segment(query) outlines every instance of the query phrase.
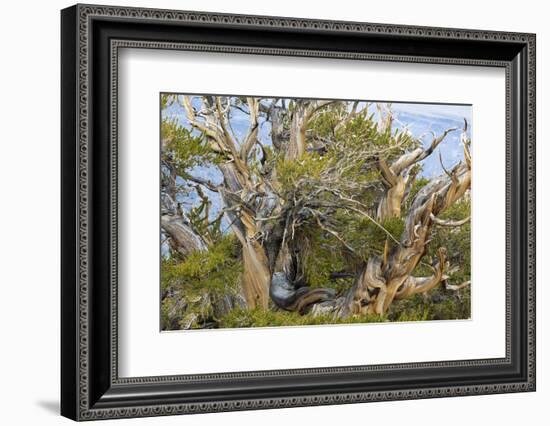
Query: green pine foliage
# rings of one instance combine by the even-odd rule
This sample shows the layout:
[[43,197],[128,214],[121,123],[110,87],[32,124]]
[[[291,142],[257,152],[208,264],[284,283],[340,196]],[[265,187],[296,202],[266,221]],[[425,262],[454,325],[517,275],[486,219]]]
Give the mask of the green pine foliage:
[[334,164],[334,159],[329,155],[322,156],[316,153],[305,152],[299,160],[287,160],[283,155],[279,156],[276,166],[278,183],[280,184],[282,191],[289,192],[298,190],[302,192],[310,192],[316,187],[316,183],[321,181],[323,172]]
[[166,141],[166,145],[163,149],[163,155],[166,160],[170,161],[175,165],[176,171],[182,177],[186,175],[187,171],[196,166],[202,165],[213,164],[217,162],[217,157],[207,143],[206,139],[203,134],[196,135],[188,129],[182,126],[174,119],[165,118],[161,124],[161,136],[162,140]]
[[332,288],[336,290],[340,293],[348,289],[352,284],[352,279],[350,278],[335,280],[331,279],[331,273],[338,271],[345,271],[349,266],[348,260],[343,254],[341,250],[334,250],[334,248],[339,246],[340,242],[330,234],[319,232],[313,228],[310,228],[305,230],[301,236],[302,255],[304,272],[307,279],[308,284],[313,287]]
[[443,320],[448,320],[469,319],[471,315],[470,310],[471,299],[469,286],[459,291],[461,292],[447,291],[441,287],[437,287],[426,295],[415,295],[411,298],[395,301],[390,307],[387,317],[389,321],[403,322],[408,321]]
[[161,293],[166,296],[162,299],[161,316],[162,329],[174,329],[170,327],[175,323],[179,329],[192,315],[196,315],[198,319],[198,325],[207,321],[216,320],[214,306],[224,298],[238,295],[242,269],[238,244],[234,236],[228,235],[222,237],[205,251],[196,251],[192,253],[182,261],[174,257],[162,259],[161,268]]

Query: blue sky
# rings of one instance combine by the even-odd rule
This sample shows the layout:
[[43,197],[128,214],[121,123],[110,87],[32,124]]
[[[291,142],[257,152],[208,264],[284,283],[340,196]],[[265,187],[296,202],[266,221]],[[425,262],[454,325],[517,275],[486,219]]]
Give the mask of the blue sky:
[[[433,131],[438,136],[448,128],[457,127],[462,130],[464,118],[468,121],[468,133],[471,138],[472,122],[472,105],[456,105],[394,103],[391,109],[397,114],[398,126],[406,125],[414,137],[419,138],[424,134],[423,142],[425,146],[430,145]],[[445,168],[449,169],[464,158],[463,150],[460,141],[461,130],[457,130],[448,134],[444,141],[440,144],[437,151],[422,162],[423,168],[422,175],[429,178],[437,176],[443,173],[439,158],[440,151]]]
[[[391,108],[395,116],[394,126],[402,128],[406,127],[413,136],[420,139],[425,147],[430,144],[433,137],[432,132],[439,135],[449,128],[456,127],[462,129],[464,117],[468,122],[468,133],[471,138],[472,122],[472,105],[466,105],[422,104],[414,103],[392,103]],[[463,159],[463,151],[460,142],[460,130],[448,134],[444,141],[440,144],[436,152],[422,162],[423,169],[420,175],[430,178],[441,175],[443,171],[441,167],[439,156],[440,151],[445,168],[449,169]],[[249,125],[247,115],[235,109],[231,121],[232,128],[238,138],[242,139],[246,133]],[[163,118],[170,118],[175,119],[183,126],[189,126],[184,110],[179,104],[173,104],[163,111]],[[222,178],[218,170],[213,167],[197,167],[191,172],[195,175],[205,177],[215,183],[220,183]],[[271,128],[270,123],[260,119],[259,139],[265,145],[271,145],[270,134]],[[192,191],[189,196],[181,200],[187,209],[200,202],[197,195]],[[217,194],[207,191],[213,202],[210,214],[214,218],[220,209]],[[192,100],[194,106],[200,109],[200,101],[197,97]],[[370,106],[372,113],[377,114],[375,104]]]

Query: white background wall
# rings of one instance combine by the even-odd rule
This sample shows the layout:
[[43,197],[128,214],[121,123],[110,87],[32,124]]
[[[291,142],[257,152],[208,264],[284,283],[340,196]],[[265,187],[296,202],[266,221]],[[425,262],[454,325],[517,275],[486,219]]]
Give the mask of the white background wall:
[[[58,416],[59,392],[59,203],[59,61],[59,10],[72,2],[57,0],[42,2],[27,0],[2,4],[0,82],[0,328],[0,420],[5,425],[42,425],[69,424],[68,420]],[[454,2],[397,0],[381,2],[341,0],[327,2],[286,0],[261,1],[247,0],[154,0],[102,1],[108,4],[359,21],[531,32],[537,33],[538,181],[538,346],[537,393],[487,396],[231,413],[162,418],[109,421],[101,424],[160,424],[215,425],[300,424],[314,422],[318,425],[351,424],[464,425],[488,422],[501,426],[523,424],[546,424],[550,397],[550,376],[548,344],[550,340],[549,292],[546,285],[550,277],[546,263],[550,257],[549,236],[550,198],[547,194],[550,183],[550,148],[546,141],[550,135],[545,119],[550,113],[548,82],[550,74],[550,29],[543,1],[479,1],[463,0]]]

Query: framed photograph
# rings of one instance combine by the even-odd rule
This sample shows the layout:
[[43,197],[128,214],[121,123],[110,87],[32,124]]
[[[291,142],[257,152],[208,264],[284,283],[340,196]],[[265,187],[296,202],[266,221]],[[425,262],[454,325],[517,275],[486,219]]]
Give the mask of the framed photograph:
[[535,35],[531,34],[84,5],[76,5],[61,11],[62,43],[62,369],[61,412],[73,420],[85,420],[485,394],[535,390]]

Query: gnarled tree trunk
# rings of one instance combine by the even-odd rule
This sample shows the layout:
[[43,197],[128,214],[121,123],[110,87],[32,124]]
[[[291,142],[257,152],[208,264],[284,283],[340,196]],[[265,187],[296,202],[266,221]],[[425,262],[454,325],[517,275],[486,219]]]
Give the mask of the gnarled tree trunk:
[[242,284],[244,296],[249,308],[254,308],[259,307],[267,309],[269,301],[269,291],[271,283],[271,273],[267,256],[263,247],[255,241],[247,240],[242,248],[243,262],[243,271]]
[[456,202],[470,188],[471,178],[471,173],[469,161],[469,153],[465,145],[466,163],[458,165],[447,175],[433,181],[421,190],[415,198],[406,219],[405,229],[399,243],[391,246],[387,241],[384,257],[374,256],[369,259],[365,268],[359,275],[352,289],[353,297],[351,301],[350,312],[355,313],[372,313],[380,315],[385,314],[394,299],[408,297],[414,294],[427,292],[439,284],[443,276],[446,258],[446,252],[444,248],[439,248],[438,261],[434,267],[434,274],[430,277],[413,277],[412,273],[425,253],[430,240],[431,229],[434,222],[433,218],[440,214],[447,208]]

